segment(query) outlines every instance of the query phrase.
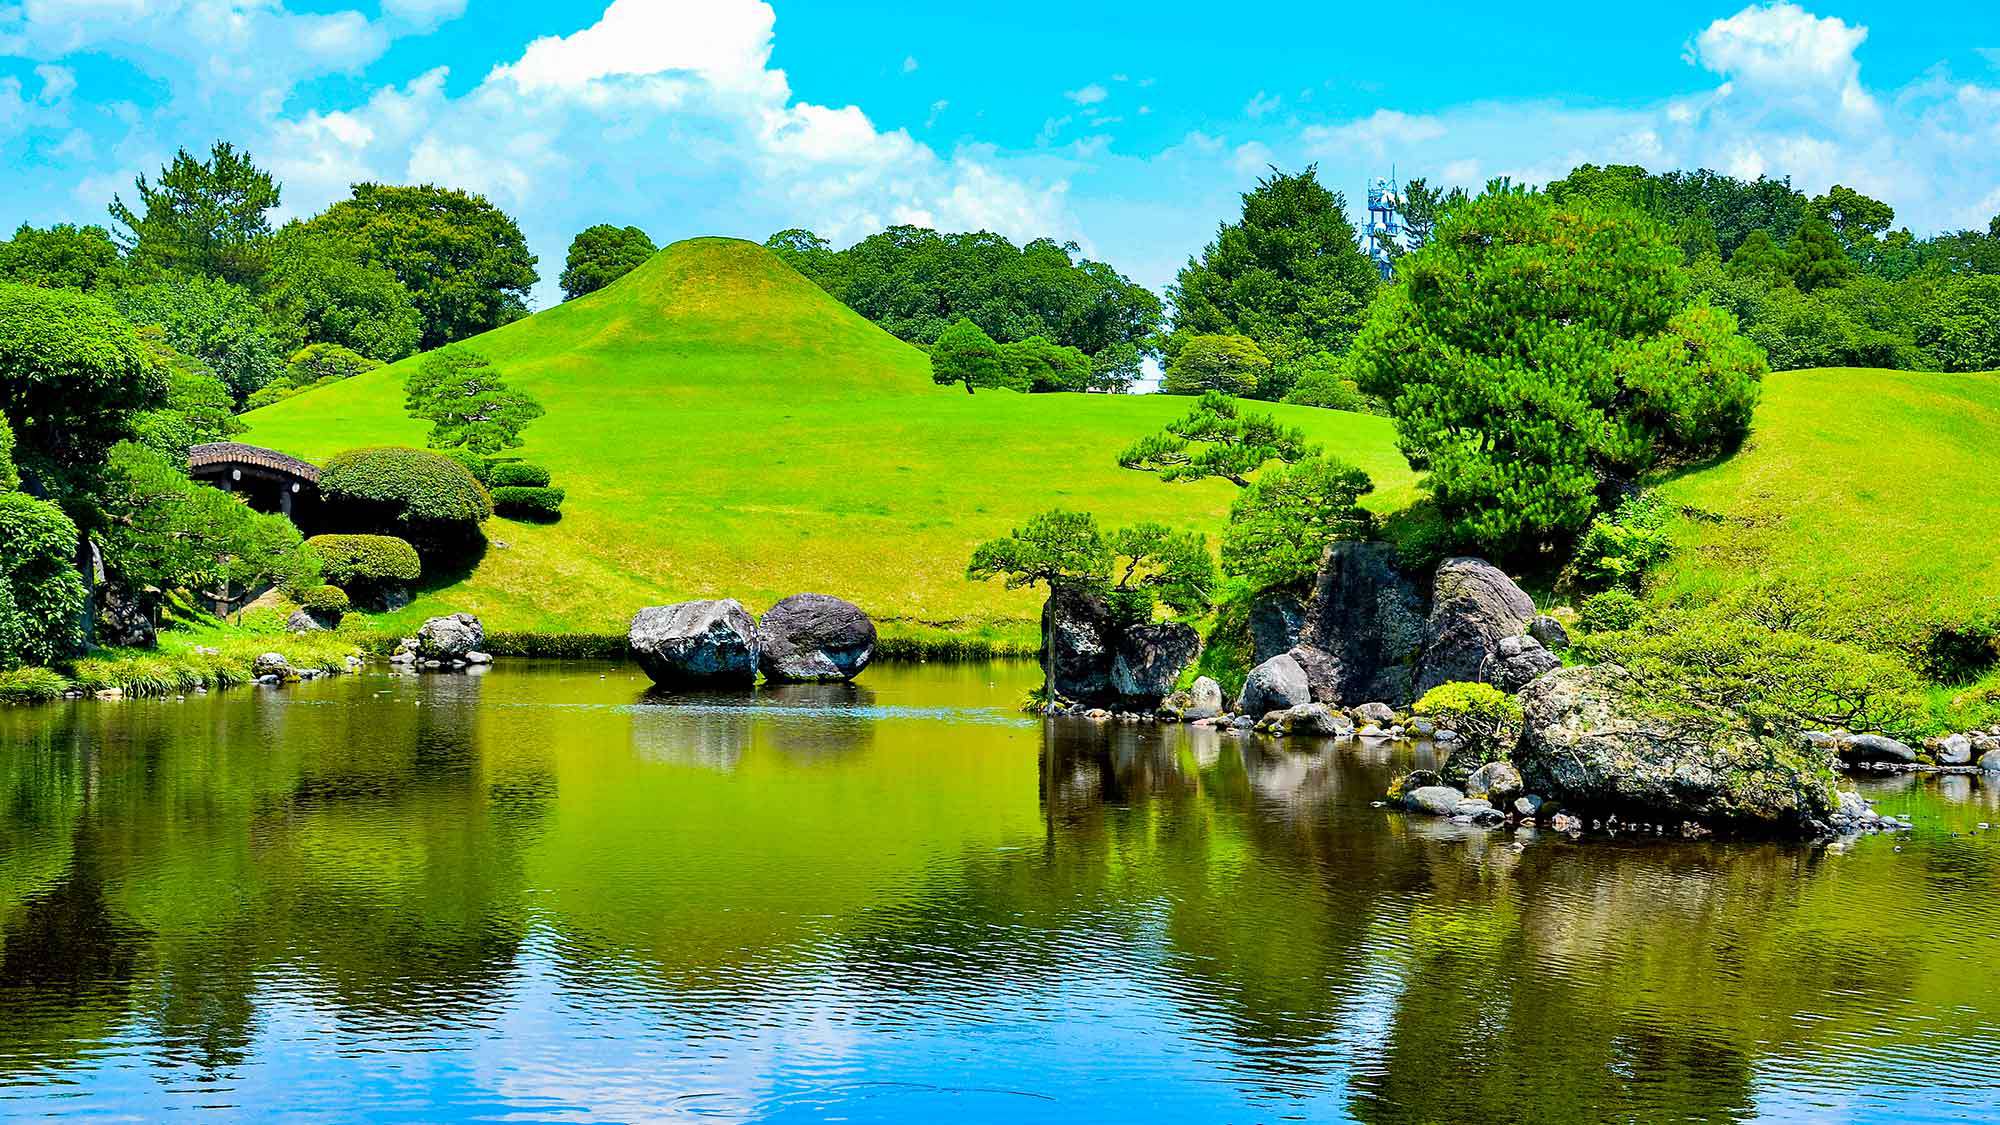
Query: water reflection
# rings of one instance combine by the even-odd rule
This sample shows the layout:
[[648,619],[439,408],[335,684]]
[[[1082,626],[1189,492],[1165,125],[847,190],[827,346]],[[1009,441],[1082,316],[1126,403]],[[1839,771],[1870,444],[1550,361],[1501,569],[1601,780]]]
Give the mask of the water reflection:
[[1991,961],[2000,891],[1999,791],[1985,778],[1871,778],[1869,796],[1920,823],[1915,836],[1830,849],[1568,839],[1471,830],[1372,807],[1394,772],[1430,762],[1418,747],[1287,742],[1212,731],[1024,719],[1011,710],[1033,671],[1003,666],[883,666],[863,683],[691,697],[655,696],[630,668],[515,665],[486,676],[366,677],[189,700],[0,711],[0,1117],[62,1108],[151,1117],[200,1105],[288,1106],[332,1116],[960,1120],[1534,1120],[1965,1119],[2000,1115],[2000,990]]

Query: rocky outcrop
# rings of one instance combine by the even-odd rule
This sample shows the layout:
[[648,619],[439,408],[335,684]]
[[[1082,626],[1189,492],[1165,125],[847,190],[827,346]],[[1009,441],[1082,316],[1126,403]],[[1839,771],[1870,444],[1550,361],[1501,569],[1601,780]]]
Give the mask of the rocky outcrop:
[[1157,707],[1200,653],[1200,637],[1192,627],[1178,623],[1125,623],[1118,620],[1106,598],[1071,590],[1058,590],[1044,606],[1043,628],[1050,644],[1051,679],[1059,696],[1079,703],[1150,711]]
[[[1432,602],[1423,637],[1422,665],[1415,689],[1418,695],[1442,684],[1454,682],[1487,682],[1502,686],[1502,641],[1520,637],[1544,653],[1540,642],[1524,635],[1537,615],[1533,600],[1499,569],[1481,558],[1449,558],[1439,566],[1434,577]],[[1517,641],[1516,659],[1524,647]]]
[[755,681],[760,654],[757,624],[740,603],[733,599],[691,601],[639,610],[628,631],[628,645],[639,664],[656,683],[667,687],[749,685]]
[[1239,696],[1237,711],[1246,716],[1259,717],[1273,711],[1285,711],[1297,706],[1312,702],[1311,691],[1304,669],[1290,655],[1281,654],[1261,663],[1251,671]]
[[97,610],[97,642],[108,646],[126,648],[155,648],[157,643],[157,632],[152,615],[141,601],[113,583],[100,587]]
[[429,618],[416,633],[416,652],[420,659],[448,664],[464,663],[469,654],[480,649],[484,642],[483,626],[477,617],[463,612]]
[[1316,577],[1292,659],[1307,671],[1313,700],[1339,707],[1378,699],[1403,707],[1413,701],[1424,643],[1425,611],[1422,593],[1395,565],[1394,548],[1382,543],[1342,542],[1330,547]]
[[1296,594],[1282,589],[1260,593],[1253,600],[1247,617],[1252,643],[1252,665],[1258,664],[1276,655],[1290,651],[1299,641],[1307,620],[1305,602]]
[[1605,810],[1799,836],[1819,831],[1835,808],[1831,753],[1824,747],[1778,745],[1726,727],[1703,727],[1646,714],[1624,693],[1625,671],[1614,664],[1557,670],[1535,681],[1522,694],[1526,728],[1512,759],[1529,791],[1579,810]]
[[851,603],[828,595],[806,593],[784,598],[769,609],[758,623],[759,665],[767,680],[778,682],[821,682],[850,680],[860,673],[872,659],[877,639],[876,628],[867,614]]

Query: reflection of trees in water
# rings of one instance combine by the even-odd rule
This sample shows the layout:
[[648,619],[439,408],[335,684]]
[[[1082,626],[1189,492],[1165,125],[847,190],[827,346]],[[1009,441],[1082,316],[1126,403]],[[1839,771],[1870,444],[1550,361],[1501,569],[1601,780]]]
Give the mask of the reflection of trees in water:
[[[16,908],[0,896],[0,920],[11,938],[0,970],[16,983],[0,989],[12,1010],[75,1008],[69,1018],[111,1029],[136,1016],[161,1062],[215,1076],[244,1061],[255,1035],[257,976],[275,967],[320,978],[325,996],[348,1016],[412,1028],[456,1026],[491,1015],[510,980],[525,930],[523,858],[554,792],[554,773],[541,748],[484,745],[478,683],[470,677],[427,677],[420,687],[390,680],[393,702],[371,694],[381,681],[364,681],[284,707],[281,692],[251,690],[185,703],[43,709],[30,723],[9,715],[28,744],[0,758],[1,840],[48,839],[48,825],[71,824],[70,868],[45,896]],[[38,1041],[58,1058],[81,1057],[93,1044],[69,1030],[44,1034],[20,1020],[0,1018],[0,1044]],[[98,987],[70,1006],[59,985],[34,969],[36,950]],[[115,966],[91,954],[93,939],[122,958]]]
[[771,685],[752,690],[687,693],[654,688],[645,691],[633,712],[630,728],[634,749],[643,759],[731,772],[754,747],[768,747],[796,762],[830,759],[865,751],[874,741],[877,719],[866,711],[875,706],[875,695],[864,684],[838,683]]

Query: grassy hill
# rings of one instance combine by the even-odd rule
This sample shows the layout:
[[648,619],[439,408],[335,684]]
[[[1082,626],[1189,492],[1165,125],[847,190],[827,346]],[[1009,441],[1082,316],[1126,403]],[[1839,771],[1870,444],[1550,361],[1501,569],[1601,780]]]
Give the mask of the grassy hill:
[[1901,620],[1909,626],[2000,619],[2000,553],[1993,532],[2000,518],[2000,375],[1919,373],[1887,370],[1827,369],[1784,372],[1770,376],[1750,441],[1735,457],[1666,484],[1671,499],[1721,518],[1689,520],[1681,527],[1677,553],[1652,592],[1657,599],[1703,602],[1777,579],[1819,590],[1844,616]]
[[[467,342],[547,407],[519,454],[549,467],[569,495],[562,521],[547,526],[495,520],[487,529],[494,544],[467,579],[424,594],[398,621],[451,609],[479,613],[494,630],[621,632],[636,608],[697,596],[736,596],[757,612],[787,594],[811,590],[848,597],[871,611],[889,636],[951,635],[1029,641],[1037,597],[962,578],[971,547],[1056,504],[1095,511],[1108,526],[1150,518],[1216,533],[1236,490],[1222,481],[1176,486],[1115,466],[1115,456],[1129,441],[1187,410],[1188,400],[1150,396],[967,394],[931,384],[927,357],[850,311],[753,243],[703,238],[672,246],[611,287]],[[413,360],[250,413],[247,440],[315,460],[358,445],[421,444],[426,429],[403,414],[401,380]],[[1393,508],[1413,497],[1414,483],[1385,418],[1283,406],[1273,410],[1375,478],[1374,507]]]

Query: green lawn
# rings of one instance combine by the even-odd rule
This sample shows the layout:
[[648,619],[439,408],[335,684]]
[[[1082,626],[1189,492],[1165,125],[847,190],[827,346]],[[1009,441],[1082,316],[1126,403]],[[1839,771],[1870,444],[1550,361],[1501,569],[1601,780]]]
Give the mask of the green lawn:
[[[965,393],[931,384],[927,358],[836,302],[753,243],[704,238],[672,246],[616,285],[468,342],[547,407],[519,454],[549,467],[570,496],[559,524],[490,523],[491,548],[467,580],[431,591],[396,618],[398,625],[447,609],[479,613],[491,630],[621,632],[637,607],[694,597],[736,596],[757,612],[787,594],[813,590],[850,598],[875,615],[887,636],[957,635],[1021,642],[1032,638],[1037,596],[962,578],[972,546],[1053,505],[1094,510],[1109,526],[1149,518],[1216,533],[1236,489],[1222,481],[1172,486],[1113,463],[1126,443],[1187,409],[1186,398]],[[421,444],[425,429],[403,414],[400,386],[406,363],[250,413],[247,440],[315,460],[361,444]],[[1414,497],[1414,481],[1385,418],[1284,406],[1271,409],[1371,475],[1379,486],[1370,506],[1390,510]]]
[[2000,616],[2000,424],[2000,374],[1946,374],[1850,369],[1781,372],[1769,377],[1751,440],[1736,457],[1671,482],[1665,489],[1674,500],[1723,517],[1719,522],[1689,521],[1682,528],[1678,553],[1651,593],[1655,598],[1705,601],[1760,582],[1783,579],[1819,589],[1845,620],[1886,622],[1880,636],[1894,637],[1927,622],[1957,623]]

